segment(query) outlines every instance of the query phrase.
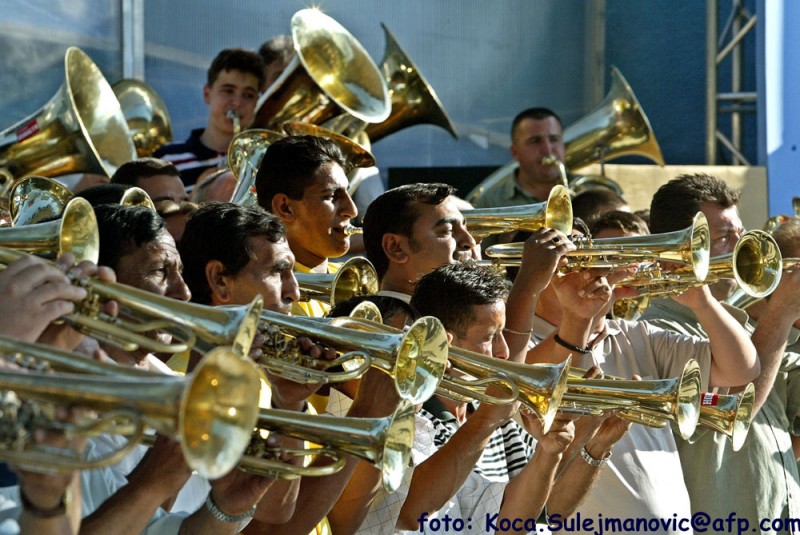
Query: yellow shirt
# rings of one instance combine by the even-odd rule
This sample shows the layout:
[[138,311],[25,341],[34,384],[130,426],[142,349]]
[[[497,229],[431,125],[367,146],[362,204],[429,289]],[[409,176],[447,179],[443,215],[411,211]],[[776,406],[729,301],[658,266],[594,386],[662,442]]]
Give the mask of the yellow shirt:
[[[314,299],[307,301],[294,303],[292,310],[292,315],[311,317],[323,317],[327,315],[331,308],[329,304],[319,300]],[[341,264],[328,261],[328,273],[331,274],[338,272]],[[295,271],[299,273],[312,273],[311,269],[299,263],[295,263]]]

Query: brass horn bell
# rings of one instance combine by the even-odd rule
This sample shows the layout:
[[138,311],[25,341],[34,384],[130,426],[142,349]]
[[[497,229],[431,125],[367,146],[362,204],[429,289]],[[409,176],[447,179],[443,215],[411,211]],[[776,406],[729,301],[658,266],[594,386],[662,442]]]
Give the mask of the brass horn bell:
[[340,24],[317,9],[302,9],[294,14],[291,20],[291,33],[296,54],[282,74],[259,98],[252,127],[280,130],[285,122],[295,121],[319,124],[344,112],[366,122],[382,122],[390,115],[391,107],[387,87],[379,70],[361,44]]
[[300,287],[300,301],[306,301],[314,299],[326,302],[333,306],[354,297],[377,294],[379,290],[379,280],[374,267],[365,257],[354,257],[342,264],[336,273],[330,274],[302,273],[296,272],[295,276]]
[[232,171],[236,179],[236,184],[230,202],[244,206],[253,206],[258,205],[255,184],[258,169],[269,145],[286,136],[282,133],[263,129],[248,129],[234,136],[229,145],[227,156],[228,166]]
[[85,53],[75,47],[69,47],[64,58],[65,82],[50,101],[31,116],[0,132],[0,166],[17,178],[27,175],[57,176],[69,173],[87,172],[111,176],[118,166],[135,158],[136,154],[131,135],[116,96],[98,68]]
[[736,394],[726,395],[703,392],[701,398],[699,425],[712,429],[727,436],[731,442],[733,451],[739,451],[747,436],[753,416],[755,399],[755,389],[753,384],[749,383],[743,391]]
[[112,85],[112,89],[120,104],[122,112],[132,136],[132,141],[139,157],[149,156],[163,145],[172,141],[173,137],[170,117],[166,105],[154,89],[144,82],[136,79],[122,79]]
[[56,181],[45,177],[32,175],[23,178],[15,183],[9,194],[10,201],[9,208],[13,226],[19,226],[50,221],[61,218],[67,203],[75,197],[67,188]]

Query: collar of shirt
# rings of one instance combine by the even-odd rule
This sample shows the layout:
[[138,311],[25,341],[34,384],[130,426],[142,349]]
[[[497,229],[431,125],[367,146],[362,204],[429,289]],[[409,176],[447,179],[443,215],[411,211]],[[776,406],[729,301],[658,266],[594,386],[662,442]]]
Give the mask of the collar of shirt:
[[517,176],[518,174],[518,169],[515,169],[511,178],[511,180],[506,180],[502,188],[502,194],[505,199],[510,200],[520,197],[526,200],[528,204],[537,203],[541,202],[541,200],[523,190],[519,184]]

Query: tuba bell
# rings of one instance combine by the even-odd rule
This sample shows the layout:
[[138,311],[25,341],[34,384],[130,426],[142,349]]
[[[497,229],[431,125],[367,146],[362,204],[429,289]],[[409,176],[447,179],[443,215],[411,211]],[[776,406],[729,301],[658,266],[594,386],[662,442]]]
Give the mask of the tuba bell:
[[[179,440],[187,464],[203,476],[212,479],[222,476],[235,466],[248,443],[258,415],[259,374],[251,363],[223,347],[216,348],[205,357],[187,377],[162,375],[100,364],[78,355],[71,356],[76,362],[76,369],[70,369],[69,357],[51,348],[0,337],[0,350],[8,354],[20,354],[48,362],[51,350],[59,354],[55,367],[69,371],[52,373],[0,370],[0,389],[14,391],[20,398],[42,401],[61,406],[76,405],[110,413],[109,418],[101,419],[102,432],[119,432],[126,428],[147,426]],[[34,468],[51,467],[63,470],[73,470],[84,466],[70,461],[62,462],[52,453],[0,451],[0,455],[10,462]],[[81,432],[81,429],[67,427],[67,432]],[[90,426],[85,432],[96,433]]]
[[120,104],[122,112],[132,136],[131,138],[139,157],[148,157],[160,147],[172,141],[173,136],[170,117],[166,105],[154,89],[144,82],[136,79],[122,79],[112,85],[112,89]]
[[700,414],[700,398],[701,378],[699,364],[693,360],[689,360],[680,376],[676,378],[638,381],[607,377],[590,379],[581,377],[586,371],[573,368],[570,372],[572,376],[568,379],[566,392],[559,410],[582,413],[597,414],[610,410],[616,411],[619,416],[637,423],[659,428],[665,426],[668,421],[674,421],[682,438],[687,439],[694,433]]
[[354,169],[361,167],[373,167],[376,163],[375,158],[369,150],[350,138],[325,128],[311,124],[294,121],[284,123],[283,128],[287,135],[293,136],[308,135],[327,138],[333,141],[341,150],[345,158],[345,165],[344,170],[347,175]]
[[50,221],[61,218],[67,203],[75,197],[67,188],[56,181],[45,177],[37,176],[27,176],[15,183],[9,194],[9,209],[14,227]]
[[0,167],[13,177],[20,177],[30,174],[46,176],[56,176],[69,173],[88,172],[111,176],[118,166],[135,158],[136,153],[128,127],[116,96],[98,68],[85,53],[75,47],[70,47],[65,54],[65,82],[50,101],[31,116],[0,132]]
[[557,185],[552,188],[548,197],[547,201],[528,205],[465,210],[461,213],[465,217],[467,229],[473,236],[482,238],[492,235],[524,230],[529,231],[535,231],[542,227],[547,227],[556,229],[567,235],[571,234],[573,223],[571,201],[569,193],[565,187]]
[[[66,253],[74,254],[76,262],[87,260],[96,263],[99,257],[99,233],[93,207],[84,198],[74,198],[66,204],[59,219],[31,224],[0,229],[0,247],[16,255],[15,259],[25,252],[52,259]],[[2,262],[10,261],[3,258]]]
[[307,301],[314,299],[326,302],[332,306],[354,297],[377,294],[379,290],[379,280],[374,267],[365,257],[353,257],[342,265],[336,273],[330,274],[302,273],[296,272],[295,276],[300,287],[300,301]]
[[[394,492],[401,484],[405,470],[409,463],[414,439],[415,419],[415,409],[413,403],[407,400],[402,400],[393,414],[382,418],[360,418],[305,414],[277,409],[261,409],[251,443],[239,463],[239,469],[262,476],[289,479],[300,477],[329,475],[336,472],[344,466],[344,454],[349,454],[371,463],[381,471],[383,485],[387,492]],[[283,435],[313,442],[323,447],[292,452],[300,456],[313,455],[327,457],[335,462],[331,465],[302,467],[276,460],[278,452],[266,447],[263,431],[274,431]]]
[[244,206],[254,206],[258,204],[257,199],[255,183],[258,169],[269,145],[274,142],[285,137],[283,133],[262,129],[248,129],[234,136],[229,145],[227,156],[228,166],[232,171],[236,179],[236,184],[230,202],[236,204]]
[[391,109],[388,90],[380,72],[361,44],[340,24],[317,9],[302,9],[294,14],[291,20],[292,38],[296,54],[282,74],[259,98],[252,127],[280,130],[285,122],[296,121],[318,124],[344,112],[366,122],[381,122],[389,116]]

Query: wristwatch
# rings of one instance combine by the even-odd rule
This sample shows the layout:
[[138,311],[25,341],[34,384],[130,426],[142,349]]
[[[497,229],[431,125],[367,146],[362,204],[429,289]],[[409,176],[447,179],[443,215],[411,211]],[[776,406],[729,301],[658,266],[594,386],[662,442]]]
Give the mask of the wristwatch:
[[67,509],[71,502],[72,496],[71,489],[67,488],[62,496],[61,501],[55,507],[48,509],[42,509],[31,502],[20,487],[20,497],[23,508],[30,514],[38,518],[52,518],[66,514]]
[[606,456],[600,459],[596,459],[590,455],[586,448],[585,444],[581,451],[581,455],[585,462],[591,466],[595,467],[599,467],[606,463],[613,453],[610,450]]
[[210,512],[212,516],[221,522],[226,523],[241,523],[252,519],[256,510],[256,506],[254,506],[245,513],[237,515],[229,515],[220,510],[213,500],[210,491],[206,498],[205,505],[206,509]]

